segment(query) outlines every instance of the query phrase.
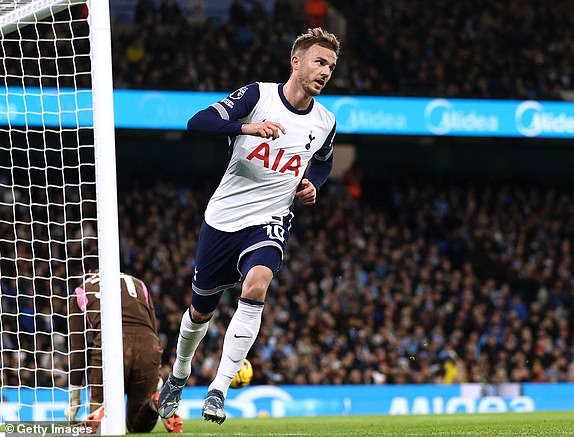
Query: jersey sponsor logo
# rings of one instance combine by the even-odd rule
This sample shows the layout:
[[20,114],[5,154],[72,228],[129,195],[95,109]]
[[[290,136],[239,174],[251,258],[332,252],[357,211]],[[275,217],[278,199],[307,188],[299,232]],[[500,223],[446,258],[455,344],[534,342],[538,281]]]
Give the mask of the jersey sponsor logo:
[[301,158],[298,154],[293,156],[287,160],[283,160],[285,149],[279,149],[278,154],[274,156],[273,162],[270,167],[270,145],[267,143],[263,143],[258,146],[248,155],[246,159],[249,160],[257,159],[262,161],[264,167],[280,173],[285,173],[289,171],[293,172],[295,176],[298,176],[300,165],[301,167]]
[[235,104],[235,103],[228,98],[226,98],[222,100],[223,103],[230,108],[233,108]]
[[234,100],[239,100],[247,92],[248,88],[244,86],[233,92],[229,97]]

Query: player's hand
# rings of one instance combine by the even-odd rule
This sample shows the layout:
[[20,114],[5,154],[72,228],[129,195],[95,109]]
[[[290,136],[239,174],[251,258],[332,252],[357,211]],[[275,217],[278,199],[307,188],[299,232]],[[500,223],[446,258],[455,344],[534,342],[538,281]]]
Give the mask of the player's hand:
[[317,191],[314,185],[305,177],[301,182],[301,189],[296,193],[296,197],[302,201],[303,205],[311,205],[315,204]]
[[74,421],[77,415],[81,402],[81,392],[82,388],[80,386],[76,386],[70,385],[69,390],[69,404],[65,411],[65,415],[68,421]]
[[286,131],[281,123],[269,121],[263,121],[265,122],[257,123],[245,124],[241,126],[241,130],[244,135],[249,135],[274,140],[279,138],[279,131],[286,135]]

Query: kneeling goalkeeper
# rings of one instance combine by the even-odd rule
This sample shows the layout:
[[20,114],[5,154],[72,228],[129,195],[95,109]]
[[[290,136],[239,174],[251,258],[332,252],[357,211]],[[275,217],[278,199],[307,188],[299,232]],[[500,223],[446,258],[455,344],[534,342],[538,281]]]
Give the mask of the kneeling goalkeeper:
[[[156,328],[156,319],[151,297],[144,282],[132,276],[121,273],[120,278],[121,288],[124,367],[124,391],[127,396],[126,419],[127,429],[131,432],[143,433],[152,431],[158,419],[157,408],[159,369],[161,358],[161,349]],[[67,420],[75,420],[80,404],[80,395],[83,382],[90,387],[90,413],[88,420],[101,420],[104,414],[103,403],[100,297],[100,277],[98,273],[89,273],[84,279],[82,286],[77,287],[70,298],[69,326],[70,350],[70,401],[66,414]],[[168,419],[161,419],[168,432],[183,432],[183,423],[180,416]],[[88,335],[93,340],[88,354]],[[86,356],[89,362],[86,367]]]

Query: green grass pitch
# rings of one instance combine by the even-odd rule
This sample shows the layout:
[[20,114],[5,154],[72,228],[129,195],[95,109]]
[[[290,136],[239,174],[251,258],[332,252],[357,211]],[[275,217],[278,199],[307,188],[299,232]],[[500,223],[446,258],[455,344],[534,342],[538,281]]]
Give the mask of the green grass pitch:
[[[397,416],[368,416],[280,418],[230,419],[220,425],[198,419],[185,421],[184,426],[184,433],[193,436],[287,436],[299,437],[312,436],[478,436],[574,436],[574,412],[538,412],[534,413],[511,413]],[[153,432],[153,437],[167,436],[162,424],[158,423]],[[144,436],[147,434],[131,434],[131,436]]]

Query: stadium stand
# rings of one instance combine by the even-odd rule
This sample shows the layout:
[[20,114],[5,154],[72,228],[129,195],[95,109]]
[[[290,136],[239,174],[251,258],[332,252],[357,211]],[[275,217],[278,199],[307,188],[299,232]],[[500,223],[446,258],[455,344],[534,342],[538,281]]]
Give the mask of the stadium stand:
[[[572,237],[574,233],[574,213],[571,193],[533,187],[491,186],[478,187],[471,183],[453,184],[440,188],[413,183],[389,188],[384,208],[351,198],[341,184],[332,184],[314,210],[301,208],[296,211],[297,232],[290,241],[289,252],[280,274],[274,282],[259,339],[250,358],[256,369],[256,383],[325,384],[456,382],[559,381],[574,380],[572,322],[566,315],[572,311],[573,282],[567,273],[572,262]],[[197,231],[208,192],[158,184],[150,191],[133,190],[122,195],[122,251],[126,268],[148,277],[154,293],[160,294],[162,331],[166,336],[165,360],[173,358],[179,315],[191,297],[189,289]],[[228,293],[198,358],[190,384],[205,384],[211,380],[225,326],[235,307],[233,295]],[[151,205],[151,209],[144,214],[141,205]]]
[[[574,233],[574,195],[567,189],[547,189],[532,185],[481,185],[466,181],[438,186],[421,182],[397,183],[375,202],[368,195],[374,189],[366,182],[357,190],[357,177],[351,194],[343,183],[331,182],[313,209],[297,208],[295,222],[298,231],[291,237],[284,266],[272,284],[260,337],[249,358],[256,369],[253,384],[372,384],[534,381],[539,382],[574,381],[574,317],[574,283],[571,275]],[[572,2],[557,0],[550,9],[543,1],[481,2],[481,12],[468,2],[426,0],[413,7],[411,2],[354,1],[351,5],[362,15],[346,14],[347,1],[328,2],[349,18],[345,52],[328,91],[332,93],[556,99],[572,86]],[[272,10],[249,3],[259,13],[258,19],[237,9],[216,21],[204,1],[177,2],[187,20],[180,23],[176,13],[160,15],[160,1],[153,15],[138,16],[135,2],[124,1],[113,30],[115,87],[191,90],[231,90],[246,82],[282,78],[289,67],[284,54],[306,21],[286,0],[275,0]],[[181,312],[189,304],[193,257],[202,214],[213,187],[157,184],[145,191],[134,185],[119,194],[122,270],[143,278],[154,295],[164,350],[165,376],[173,359]],[[51,359],[49,341],[33,331],[39,324],[59,339],[53,343],[65,353],[66,309],[41,297],[20,296],[17,303],[13,284],[2,282],[3,326],[8,333],[19,324],[23,342],[47,343],[41,355],[5,353],[2,379],[9,385],[49,385],[52,376],[33,371],[38,361]],[[190,385],[206,384],[213,378],[225,327],[235,307],[235,294],[226,293],[211,329],[198,354]],[[50,305],[63,316],[48,320],[35,314]],[[16,216],[0,217],[3,227],[20,217]],[[64,371],[55,383],[66,386]],[[196,14],[185,16],[186,8],[195,8]],[[32,290],[32,284],[20,284],[20,289]],[[11,333],[1,341],[15,343]],[[64,359],[54,367],[65,368]]]
[[[330,8],[346,18],[346,36],[344,40],[344,53],[327,92],[334,93],[475,98],[562,99],[565,91],[572,89],[573,75],[571,67],[574,54],[570,24],[574,18],[574,4],[565,0],[556,1],[551,9],[541,0],[528,2],[491,0],[474,4],[446,0],[442,1],[430,0],[414,4],[407,1],[358,0],[353,2],[330,1]],[[254,0],[247,2],[208,2],[209,6],[202,8],[201,2],[180,3],[186,20],[163,21],[158,2],[157,12],[148,20],[135,19],[135,25],[117,25],[114,29],[114,67],[116,87],[216,91],[232,90],[243,84],[255,81],[278,80],[289,71],[288,59],[283,56],[295,36],[311,22],[300,2],[283,0],[268,3]],[[221,8],[228,4],[227,15]],[[227,71],[235,71],[232,78]]]
[[[484,185],[467,182],[436,188],[427,183],[410,183],[389,188],[375,203],[369,197],[369,184],[364,185],[367,198],[357,199],[347,193],[344,183],[331,183],[313,209],[297,208],[295,224],[299,230],[292,236],[284,266],[272,284],[260,338],[249,358],[256,369],[254,383],[280,384],[381,384],[439,382],[574,381],[572,322],[574,284],[569,273],[572,262],[572,240],[574,236],[574,199],[571,192],[537,187]],[[190,285],[197,236],[205,204],[213,187],[182,187],[161,183],[144,190],[136,186],[119,193],[122,270],[141,276],[147,283],[156,303],[167,373],[174,356],[180,315],[191,299]],[[236,293],[225,293],[218,314],[196,360],[190,384],[205,384],[212,379],[225,328],[235,306]],[[17,320],[5,314],[3,324],[7,331],[19,322],[23,336],[33,338],[33,324],[48,324],[61,341],[55,343],[65,350],[65,318],[56,317],[51,322],[36,316],[23,295],[19,307],[30,309]],[[5,370],[2,378],[12,385],[22,381],[31,386],[49,377],[33,371],[37,357],[25,353],[5,358],[7,363],[19,359],[27,365]],[[17,305],[10,293],[10,284],[3,283],[2,304],[6,314]],[[46,341],[46,353],[51,342],[36,335],[36,342]],[[36,305],[44,304],[37,296]]]
[[[568,98],[574,83],[572,32],[570,24],[574,18],[574,4],[566,0],[558,0],[551,9],[541,0],[529,2],[490,0],[475,5],[448,0],[429,0],[415,4],[407,1],[358,0],[353,2],[331,0],[328,7],[344,19],[344,51],[327,93],[445,97],[557,100]],[[112,4],[113,18],[114,84],[116,88],[192,90],[197,91],[230,91],[253,81],[278,81],[289,71],[288,59],[283,54],[289,50],[293,40],[311,21],[302,2],[293,0],[208,2],[204,0],[121,0]],[[0,68],[9,85],[16,85],[18,66],[8,62]],[[66,36],[65,26],[56,25],[53,30],[45,26],[43,39]],[[66,86],[65,78],[43,78],[43,86]],[[43,51],[48,59],[52,45],[37,47],[32,44],[23,48],[29,51]],[[7,46],[5,57],[11,60],[20,48]],[[77,6],[75,14],[86,13]],[[84,46],[74,50],[85,51]]]

